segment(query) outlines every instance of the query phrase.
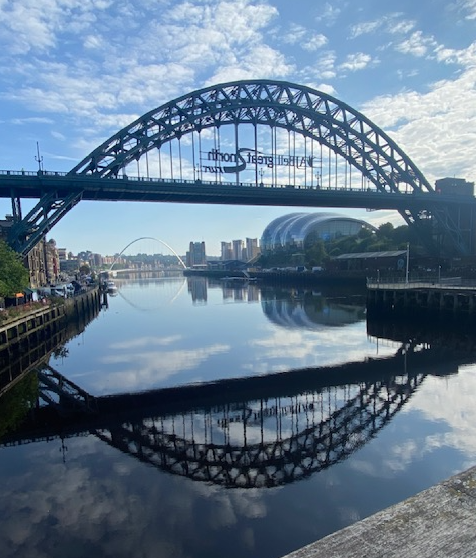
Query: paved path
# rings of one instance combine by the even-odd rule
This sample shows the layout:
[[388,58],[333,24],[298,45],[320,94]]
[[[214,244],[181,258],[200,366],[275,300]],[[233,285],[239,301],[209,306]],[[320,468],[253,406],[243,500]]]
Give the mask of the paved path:
[[476,558],[476,467],[473,468],[374,515],[292,553],[283,558]]

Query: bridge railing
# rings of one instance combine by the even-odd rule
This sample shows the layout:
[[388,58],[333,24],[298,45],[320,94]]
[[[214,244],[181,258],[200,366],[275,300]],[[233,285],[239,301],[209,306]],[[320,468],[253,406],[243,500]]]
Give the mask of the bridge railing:
[[469,279],[457,276],[453,277],[443,277],[437,278],[421,277],[409,277],[408,279],[400,277],[367,277],[367,288],[374,290],[377,289],[406,289],[425,288],[471,290],[476,290],[476,279]]
[[[308,185],[304,184],[290,184],[286,183],[282,184],[250,181],[248,182],[238,182],[234,181],[173,178],[163,178],[123,175],[100,177],[101,180],[162,183],[175,184],[216,186],[233,187],[258,188],[269,188],[299,190],[312,190],[328,192],[333,192],[360,193],[364,192],[373,193],[408,195],[414,195],[420,193],[413,190],[378,190],[374,187],[365,186],[355,187],[336,187],[312,184]],[[50,171],[40,170],[36,171],[14,170],[0,170],[0,176],[57,177],[65,177],[69,176],[69,172],[57,171]],[[76,179],[84,179],[99,178],[93,175],[72,175]],[[428,191],[423,193],[428,196]]]
[[34,177],[43,176],[65,176],[69,173],[58,171],[36,171],[14,170],[0,170],[0,175],[13,176],[30,176]]

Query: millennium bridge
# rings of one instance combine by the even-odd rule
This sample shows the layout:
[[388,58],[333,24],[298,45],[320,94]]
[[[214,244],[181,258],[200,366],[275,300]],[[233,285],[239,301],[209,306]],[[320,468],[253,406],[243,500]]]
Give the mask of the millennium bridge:
[[[391,137],[365,116],[345,103],[323,92],[292,83],[266,80],[247,80],[215,85],[186,94],[143,115],[105,141],[67,173],[43,169],[42,159],[38,157],[38,171],[0,170],[0,197],[12,199],[12,221],[8,231],[8,243],[23,256],[68,212],[81,200],[158,202],[356,208],[396,210],[416,232],[431,254],[474,255],[476,251],[473,229],[476,201],[473,195],[460,196],[438,191],[428,181],[416,165]],[[22,212],[21,200],[31,198],[39,201],[25,216]]]

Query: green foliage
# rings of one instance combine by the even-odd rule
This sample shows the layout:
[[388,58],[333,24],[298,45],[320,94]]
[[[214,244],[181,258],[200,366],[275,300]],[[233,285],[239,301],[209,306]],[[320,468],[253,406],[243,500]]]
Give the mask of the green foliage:
[[379,238],[384,238],[391,239],[393,235],[394,229],[393,225],[390,223],[386,223],[379,226],[378,229],[377,233],[376,233]]
[[[407,242],[411,242],[413,251],[424,251],[414,231],[406,225],[395,227],[390,223],[384,223],[378,227],[377,231],[362,228],[356,236],[344,236],[325,242],[319,237],[317,231],[311,231],[306,238],[305,244],[303,248],[305,265],[309,268],[316,266],[325,265],[330,258],[349,253],[356,253],[375,252],[406,249]],[[296,246],[287,248],[282,248],[271,253],[261,254],[258,264],[267,267],[283,267],[294,265],[293,255],[296,251]]]
[[14,296],[16,293],[21,292],[29,285],[29,273],[23,264],[21,256],[11,249],[4,241],[0,240],[0,297]]
[[8,432],[12,431],[22,423],[29,410],[35,406],[38,394],[38,379],[36,374],[30,372],[26,377],[0,397],[0,438]]

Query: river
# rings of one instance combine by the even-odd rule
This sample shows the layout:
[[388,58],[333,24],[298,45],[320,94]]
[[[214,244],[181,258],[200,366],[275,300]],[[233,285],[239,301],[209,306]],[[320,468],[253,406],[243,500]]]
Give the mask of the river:
[[[408,324],[366,323],[365,293],[344,292],[326,287],[305,288],[151,274],[115,280],[119,289],[95,319],[63,345],[49,361],[50,371],[79,387],[95,404],[72,413],[66,398],[50,397],[50,405],[44,403],[0,439],[1,498],[0,503],[0,553],[1,557],[223,558],[278,558],[406,498],[476,463],[476,350],[470,332],[441,332]],[[0,416],[11,415],[9,394],[0,399]],[[34,376],[33,388],[49,392],[40,375]]]

